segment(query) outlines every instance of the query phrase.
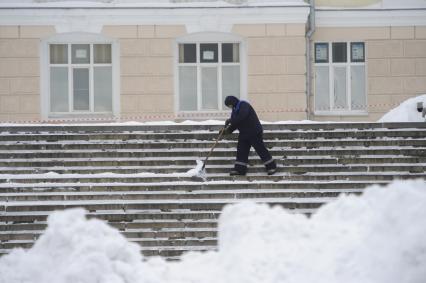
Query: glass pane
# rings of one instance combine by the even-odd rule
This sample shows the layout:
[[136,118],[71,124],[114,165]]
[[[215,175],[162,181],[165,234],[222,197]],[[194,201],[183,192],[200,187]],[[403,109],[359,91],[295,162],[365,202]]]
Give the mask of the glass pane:
[[229,62],[234,63],[239,62],[239,44],[237,43],[223,43],[222,46],[222,62],[228,63]]
[[315,70],[315,107],[316,111],[325,111],[330,110],[330,106],[329,83],[329,67],[327,66],[322,66],[320,67],[316,67]]
[[101,64],[110,64],[111,62],[111,45],[109,44],[95,44],[94,47],[94,63]]
[[75,64],[86,64],[90,63],[90,45],[88,44],[73,44],[72,47],[72,63]]
[[69,112],[68,95],[68,67],[51,67],[50,70],[50,112]]
[[222,71],[222,93],[223,97],[225,97],[231,95],[238,97],[240,97],[240,67],[238,66],[223,66]]
[[217,63],[218,61],[218,44],[200,44],[200,62],[205,63]]
[[336,63],[347,62],[347,46],[346,42],[340,42],[336,43],[333,43],[332,46],[333,62]]
[[196,61],[196,44],[179,44],[179,63],[195,63]]
[[318,63],[328,63],[329,59],[328,58],[328,43],[315,43],[315,62]]
[[365,60],[364,43],[362,42],[353,42],[355,43],[351,43],[351,61],[354,62],[364,62]]
[[188,111],[197,110],[197,70],[195,66],[185,67],[181,66],[179,69],[179,103],[181,111]]
[[212,67],[205,67],[201,69],[202,83],[202,109],[207,110],[218,110],[218,96],[217,73],[217,67],[210,68]]
[[51,44],[50,47],[50,63],[53,64],[67,64],[68,62],[68,46],[65,44]]
[[365,66],[352,66],[351,69],[351,106],[353,110],[365,110],[366,108],[365,82]]
[[99,112],[112,112],[112,67],[95,67],[94,70],[94,111]]
[[89,68],[74,68],[73,71],[73,102],[74,110],[81,111],[86,111],[90,110],[89,105]]
[[334,109],[339,110],[347,109],[346,85],[346,67],[334,67]]

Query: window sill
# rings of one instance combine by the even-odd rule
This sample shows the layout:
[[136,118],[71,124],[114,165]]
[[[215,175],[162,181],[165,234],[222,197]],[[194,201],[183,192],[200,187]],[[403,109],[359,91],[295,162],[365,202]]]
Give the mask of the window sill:
[[366,111],[316,111],[315,110],[314,115],[321,116],[367,116],[370,114]]
[[80,112],[76,112],[74,113],[53,113],[49,114],[48,119],[48,121],[67,121],[71,122],[88,121],[86,122],[95,121],[112,121],[116,120],[117,117],[114,116],[113,113],[96,113]]
[[230,114],[230,111],[217,110],[215,111],[181,111],[177,112],[176,117],[179,119],[207,119],[205,118],[211,119],[218,118],[216,119],[221,119],[228,118]]

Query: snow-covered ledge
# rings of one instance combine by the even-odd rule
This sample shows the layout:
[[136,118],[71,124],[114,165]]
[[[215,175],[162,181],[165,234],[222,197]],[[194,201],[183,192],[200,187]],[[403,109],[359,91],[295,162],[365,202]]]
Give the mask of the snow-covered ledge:
[[231,4],[223,1],[175,3],[161,1],[148,3],[144,2],[132,3],[113,3],[81,1],[37,3],[19,2],[0,3],[0,25],[55,25],[59,31],[79,31],[84,27],[93,27],[98,29],[102,25],[126,25],[135,24],[139,25],[152,24],[182,24],[191,27],[197,24],[201,24],[202,30],[207,30],[214,26],[216,31],[228,31],[233,24],[282,23],[306,23],[309,12],[309,5],[301,1],[281,1],[277,2],[271,1],[264,2],[260,1],[251,1],[245,4]]

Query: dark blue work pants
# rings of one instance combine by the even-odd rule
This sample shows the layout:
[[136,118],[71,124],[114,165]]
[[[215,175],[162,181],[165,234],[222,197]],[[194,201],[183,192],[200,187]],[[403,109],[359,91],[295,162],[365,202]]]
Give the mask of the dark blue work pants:
[[263,140],[263,133],[258,133],[260,134],[249,136],[245,136],[239,135],[237,149],[237,155],[235,165],[235,170],[242,174],[246,174],[247,172],[248,160],[248,156],[252,145],[253,147],[263,162],[267,170],[274,169],[276,168],[276,164],[274,160],[268,150],[265,146]]

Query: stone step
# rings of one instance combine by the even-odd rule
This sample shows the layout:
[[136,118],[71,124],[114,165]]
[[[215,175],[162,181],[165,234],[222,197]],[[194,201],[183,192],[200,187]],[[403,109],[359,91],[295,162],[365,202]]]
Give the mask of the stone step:
[[[217,228],[190,228],[186,227],[181,229],[180,228],[160,229],[162,230],[142,229],[132,230],[130,229],[119,232],[127,238],[146,238],[151,239],[162,238],[177,239],[194,238],[217,237]],[[8,231],[4,232],[0,232],[0,242],[13,241],[34,241],[38,239],[43,232],[44,231]]]
[[[201,130],[212,130],[217,131],[223,127],[223,122],[218,121],[217,123],[213,123],[208,125],[204,125],[195,123],[175,123],[168,125],[143,124],[139,125],[132,125],[108,123],[104,124],[96,123],[92,125],[88,124],[79,124],[71,125],[67,124],[53,125],[38,124],[18,125],[0,125],[0,133],[14,133],[43,132],[124,132],[143,131],[166,132]],[[304,130],[326,130],[343,129],[347,130],[374,129],[407,129],[411,128],[416,129],[426,128],[425,122],[395,122],[391,123],[363,122],[341,122],[335,123],[331,122],[321,123],[271,123],[265,122],[261,124],[265,130]]]
[[[218,249],[216,245],[209,246],[207,245],[183,246],[176,246],[170,245],[172,246],[163,246],[145,247],[141,247],[140,251],[143,256],[147,257],[156,256],[160,256],[169,261],[171,260],[174,261],[179,260],[181,256],[185,253],[192,251],[203,252],[215,250]],[[9,253],[11,249],[0,249],[0,256]],[[32,247],[32,243],[28,243],[25,248]]]
[[[155,220],[153,219],[148,220],[137,220],[130,222],[109,222],[108,224],[113,227],[121,231],[128,229],[150,229],[157,230],[165,228],[217,228],[217,219],[205,219],[199,220],[185,219],[181,220],[175,219],[168,219],[164,220],[160,219]],[[24,223],[8,224],[0,222],[0,232],[17,231],[41,231],[47,228],[47,221],[37,221],[39,222]]]
[[115,193],[126,192],[155,192],[182,191],[187,192],[211,190],[222,191],[228,191],[243,188],[250,190],[258,190],[285,189],[290,191],[307,190],[313,190],[326,191],[364,189],[367,186],[375,184],[381,185],[385,185],[389,182],[384,181],[380,182],[350,182],[344,181],[340,182],[336,181],[330,182],[308,182],[304,181],[298,182],[288,181],[259,181],[255,182],[240,180],[237,181],[233,180],[230,182],[223,181],[211,182],[183,182],[177,183],[173,182],[169,183],[165,182],[157,183],[114,183],[110,184],[106,183],[75,183],[67,184],[55,183],[23,184],[14,184],[4,183],[0,184],[0,194],[9,193],[47,192],[55,193],[56,192],[111,192]]
[[166,259],[167,260],[178,260],[184,253],[196,251],[197,252],[205,252],[210,251],[217,250],[217,246],[184,246],[180,247],[163,247],[141,248],[141,252],[144,256],[149,257],[156,256],[160,256]]
[[[0,159],[0,168],[23,167],[28,167],[38,169],[44,167],[61,167],[65,169],[65,167],[97,167],[106,166],[111,167],[138,166],[146,171],[155,172],[157,170],[163,170],[168,173],[187,171],[195,167],[197,160],[205,160],[201,157],[187,157],[183,158],[176,156],[170,156],[166,158],[159,159],[155,158],[132,157],[122,158],[67,158],[38,158],[33,160],[23,159]],[[426,163],[426,156],[382,155],[336,156],[317,156],[313,155],[285,156],[283,152],[282,156],[272,154],[279,164],[286,165],[313,164],[385,164],[406,163],[417,164]],[[213,156],[209,158],[208,165],[218,165],[232,167],[234,162],[234,154],[224,157]],[[253,156],[249,159],[249,163],[253,165],[262,165],[260,160],[257,156]]]
[[[4,159],[43,159],[55,159],[59,158],[64,159],[87,158],[145,158],[150,162],[159,160],[164,161],[168,161],[169,157],[165,157],[160,154],[164,150],[153,150],[135,149],[131,150],[125,149],[91,150],[49,150],[43,149],[41,150],[21,151],[13,150],[0,150],[0,161],[4,163]],[[283,153],[287,156],[310,155],[341,156],[350,155],[350,156],[369,155],[395,155],[418,156],[422,156],[426,157],[426,147],[412,148],[398,148],[392,147],[382,148],[336,148],[298,149],[294,149],[286,147],[274,147],[269,149],[272,155],[282,155]],[[191,160],[190,156],[193,156],[194,151],[186,151],[182,149],[168,150],[169,154],[179,156],[182,152],[190,155],[178,160],[182,162]],[[229,156],[231,152],[236,152],[235,148],[230,150],[217,146],[214,152],[216,156]],[[205,155],[210,151],[210,147],[197,152],[196,156]],[[251,150],[250,155],[255,156],[254,150]],[[155,159],[147,157],[145,157],[155,155]]]
[[[31,133],[17,134],[2,134],[1,141],[46,141],[50,142],[67,141],[110,140],[120,140],[124,141],[141,140],[154,140],[158,141],[165,140],[171,141],[192,140],[213,140],[218,136],[217,132],[202,131],[198,132],[193,131],[189,132],[162,133],[158,132],[154,133],[145,132],[119,133],[95,133],[91,134],[65,133],[61,135],[56,133],[40,134]],[[380,129],[369,129],[367,130],[359,130],[351,132],[342,130],[326,131],[265,131],[263,135],[265,139],[320,139],[341,138],[372,139],[388,137],[389,138],[426,138],[426,129],[400,129],[396,130]],[[238,134],[234,134],[224,137],[224,140],[235,140]]]
[[[113,220],[109,224],[119,229],[125,237],[141,246],[141,252],[146,256],[159,255],[169,259],[175,257],[176,260],[183,252],[198,250],[212,250],[216,248],[217,226],[217,221],[220,211],[192,211],[185,209],[170,211],[153,210],[155,211],[127,211],[126,213],[115,211],[93,212],[88,215],[89,218],[95,217],[100,219],[109,220]],[[23,211],[0,214],[0,215],[6,222],[0,225],[0,250],[3,254],[9,251],[13,248],[30,248],[34,242],[41,234],[46,226],[46,221],[47,215],[46,211],[31,211],[29,214]],[[314,209],[293,209],[288,212],[311,214]]]
[[[179,248],[167,249],[165,247],[159,248],[145,249],[147,248],[141,249],[141,254],[147,257],[155,256],[159,256],[163,258],[168,261],[178,261],[182,255],[186,253],[192,251],[203,252],[215,250],[218,248],[215,246],[196,246],[194,247],[183,247]],[[3,255],[7,254],[11,251],[8,249],[0,249],[0,256]]]
[[[324,160],[316,162],[309,162],[297,160],[292,162],[286,161],[277,161],[279,167],[277,172],[282,173],[295,173],[297,174],[311,172],[396,172],[404,172],[421,173],[426,171],[426,163],[419,163],[416,165],[410,162],[406,163],[392,163],[399,161],[390,159],[389,162],[378,163],[356,164],[356,162],[348,162],[347,159],[343,160]],[[15,175],[24,174],[28,175],[33,174],[46,174],[50,172],[54,172],[60,174],[100,174],[106,172],[117,174],[137,174],[149,172],[150,173],[184,173],[192,167],[186,166],[172,166],[168,167],[158,166],[123,166],[75,167],[29,167],[20,167],[0,168],[0,174]],[[227,165],[214,165],[208,164],[206,167],[209,173],[221,173],[226,174],[233,165],[230,161]],[[251,164],[250,169],[251,173],[264,171],[264,166],[256,162],[256,165]]]
[[[68,150],[120,150],[163,149],[193,149],[197,148],[201,151],[211,147],[212,141],[200,141],[195,142],[187,141],[175,142],[165,141],[159,142],[154,140],[150,141],[133,141],[111,140],[106,141],[102,140],[80,141],[74,141],[70,142],[62,141],[55,142],[35,141],[28,142],[22,141],[2,142],[0,138],[0,150],[41,150],[59,150],[63,151]],[[424,147],[426,142],[426,138],[419,138],[415,139],[405,138],[389,138],[383,139],[377,138],[375,139],[342,139],[302,140],[298,139],[286,140],[264,140],[265,144],[268,148],[272,148],[277,147],[286,149],[299,148],[305,148],[309,149],[316,148],[334,148],[357,147],[362,150],[365,147]],[[218,148],[236,148],[237,142],[233,140],[223,140],[218,143]]]
[[[220,211],[225,205],[235,203],[241,201],[241,199],[184,199],[162,200],[123,200],[111,200],[93,201],[89,200],[73,201],[48,201],[44,202],[38,201],[25,201],[0,203],[0,212],[3,211],[3,213],[23,211],[47,211],[62,210],[71,208],[82,207],[89,211],[108,210],[120,210],[124,211],[131,210],[160,210],[167,211],[179,209],[198,210],[207,210]],[[288,209],[303,208],[301,209],[317,208],[326,202],[333,200],[333,197],[329,197],[314,198],[306,197],[300,198],[257,198],[251,200],[261,203],[267,203],[281,206]]]
[[361,189],[349,190],[312,190],[306,189],[300,190],[278,189],[236,189],[232,190],[210,190],[182,191],[176,190],[153,192],[79,192],[58,193],[42,192],[24,193],[20,192],[16,193],[4,193],[0,194],[0,201],[8,202],[8,205],[22,201],[36,201],[42,204],[49,201],[92,201],[115,200],[119,201],[126,200],[188,200],[206,199],[210,200],[217,199],[247,199],[270,198],[308,198],[331,197],[336,197],[343,193],[359,194],[363,191]]
[[341,156],[337,157],[329,156],[303,156],[293,157],[287,156],[280,160],[280,164],[287,165],[293,165],[310,164],[314,165],[323,164],[342,164],[346,165],[355,164],[366,164],[370,165],[377,164],[419,164],[426,163],[426,157],[418,157],[391,155],[361,155],[359,156]]
[[[172,250],[181,249],[185,251],[189,251],[192,250],[192,247],[196,247],[203,248],[203,250],[209,250],[217,245],[217,238],[213,237],[198,238],[196,237],[187,237],[189,238],[181,239],[157,238],[156,239],[142,238],[128,238],[129,241],[140,245],[142,252],[146,251],[159,250]],[[21,248],[28,249],[32,247],[35,241],[32,240],[13,240],[0,243],[0,250],[17,248]]]
[[[142,249],[146,248],[167,249],[168,246],[170,250],[171,249],[180,248],[185,249],[183,248],[189,249],[193,246],[205,246],[207,245],[212,246],[217,244],[217,240],[216,237],[201,237],[195,236],[197,237],[173,238],[162,237],[154,238],[128,238],[129,241],[140,245]],[[39,236],[42,231],[38,231],[31,240],[29,235],[19,235],[15,234],[15,238],[22,238],[17,240],[11,240],[0,242],[0,249],[5,249],[22,248],[27,249],[32,247],[34,243],[39,237]],[[206,234],[206,232],[201,232],[200,234]],[[212,235],[214,233],[209,233]]]
[[[191,220],[195,221],[209,219],[218,219],[220,212],[218,211],[205,211],[201,210],[193,211],[186,209],[178,209],[167,211],[155,210],[112,210],[87,212],[87,218],[97,218],[112,223],[125,222],[129,223],[134,221],[147,220],[155,221],[164,220],[177,220],[181,221],[186,220]],[[18,211],[16,212],[10,212],[6,214],[0,214],[0,222],[12,225],[18,223],[30,223],[46,221],[47,218],[51,211]],[[314,210],[305,210],[303,209],[299,210],[295,209],[294,212],[301,213],[310,213]]]
[[[185,209],[179,210],[166,211],[156,210],[127,210],[125,211],[119,210],[87,212],[87,218],[97,218],[112,224],[116,223],[117,225],[124,223],[130,224],[142,221],[154,222],[161,221],[202,221],[215,220],[220,216],[220,211],[203,211],[201,210],[193,211]],[[51,211],[20,211],[18,212],[10,212],[6,214],[0,214],[0,222],[11,226],[16,224],[45,222]],[[308,215],[314,212],[316,209],[308,208],[310,209],[296,209],[288,210],[289,213],[305,214]]]
[[[177,175],[173,174],[162,174],[144,173],[139,175],[117,174],[81,175],[64,174],[66,175],[53,174],[39,175],[35,174],[30,178],[24,175],[6,175],[7,179],[0,179],[0,183],[12,184],[18,186],[21,184],[61,183],[106,183],[110,184],[117,183],[148,183],[171,182],[185,182],[196,181],[203,182],[202,178],[197,178]],[[247,176],[230,176],[223,174],[208,173],[205,178],[209,181],[251,181],[253,182],[260,181],[336,181],[340,180],[353,181],[387,181],[397,179],[403,179],[424,178],[426,174],[422,173],[398,172],[361,172],[335,172],[332,174],[325,172],[308,173],[301,175],[292,175],[283,173],[279,173],[269,176],[264,173],[249,172]]]
[[188,250],[190,250],[190,247],[199,246],[209,246],[208,251],[213,247],[216,247],[217,243],[217,237],[206,237],[202,238],[192,237],[187,237],[189,238],[181,239],[158,238],[154,239],[132,238],[128,238],[129,241],[139,244],[143,251],[145,247],[149,247],[159,249],[170,247],[188,247]]

